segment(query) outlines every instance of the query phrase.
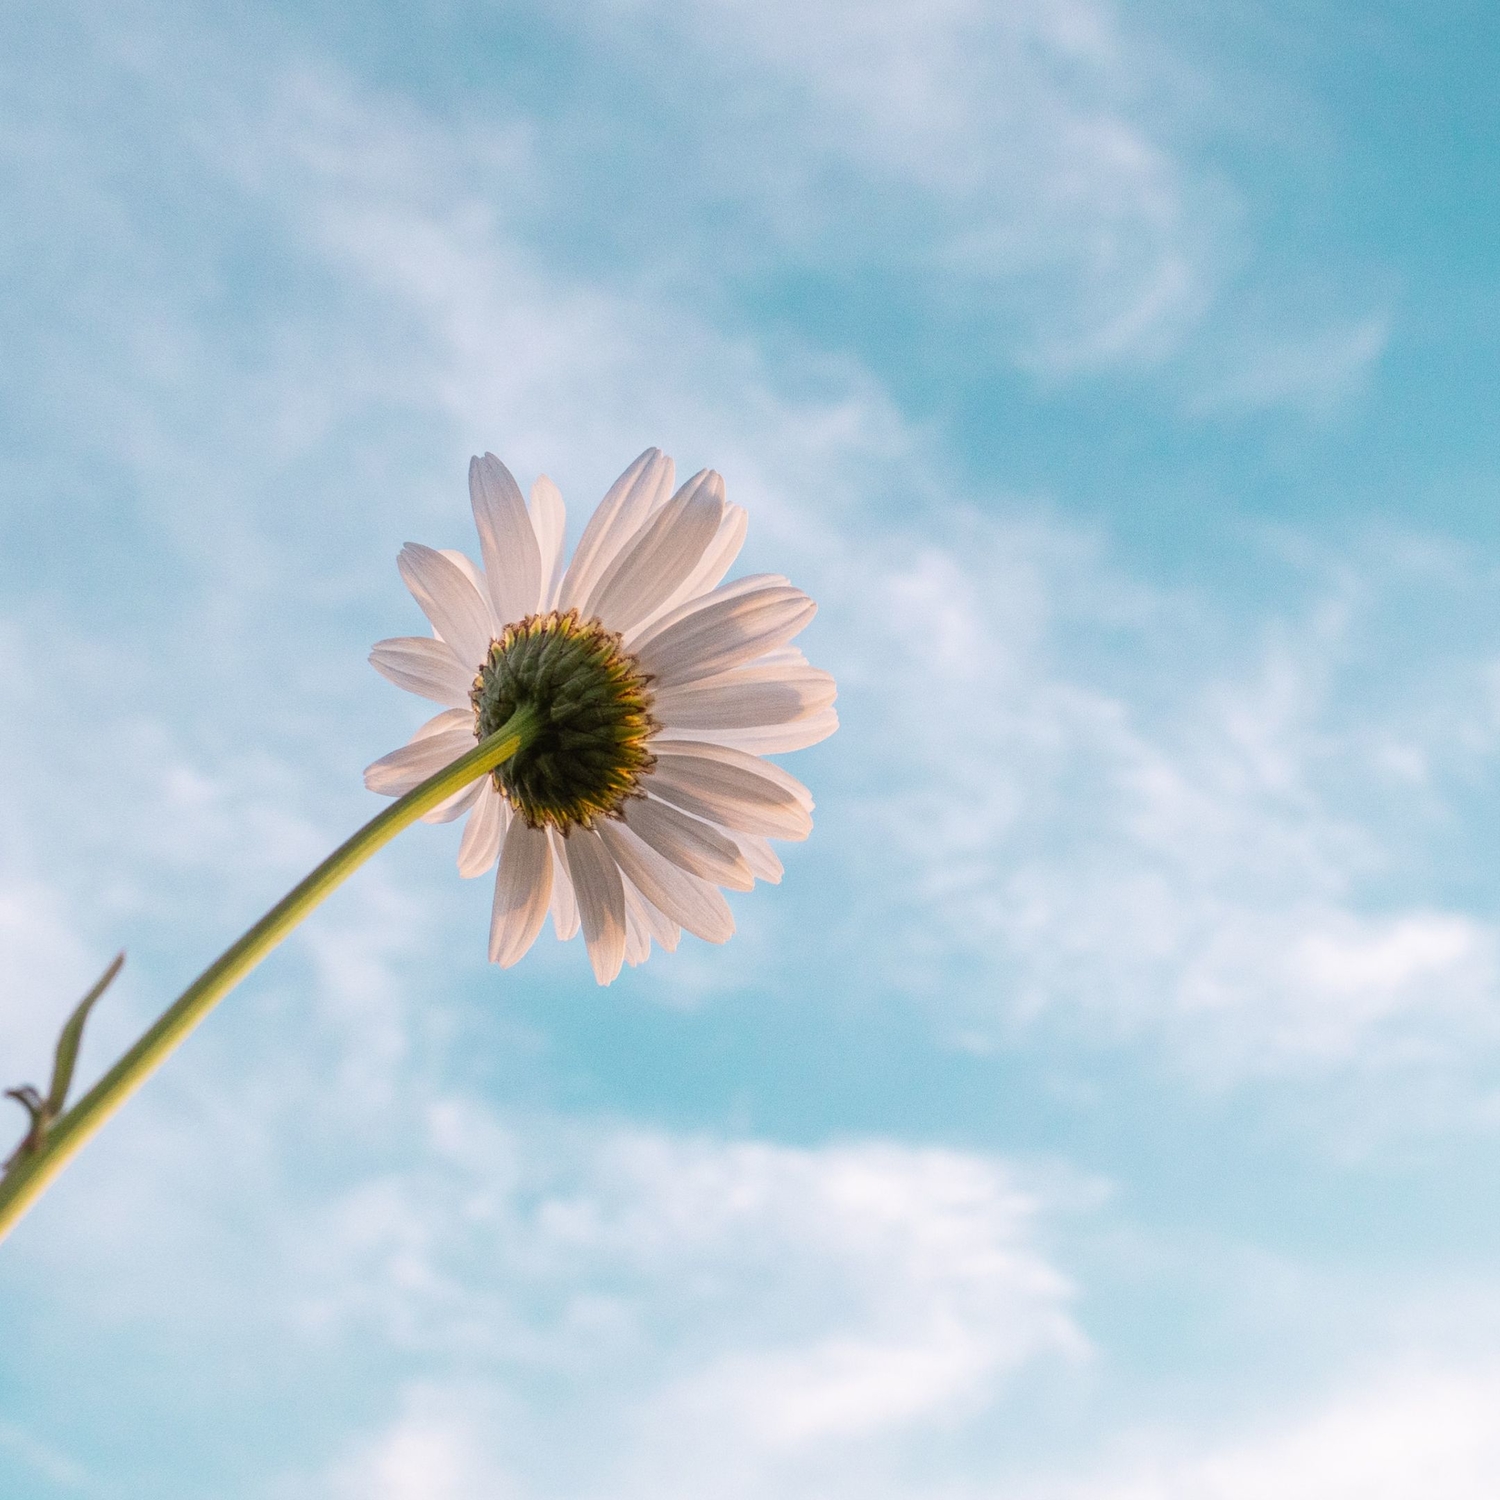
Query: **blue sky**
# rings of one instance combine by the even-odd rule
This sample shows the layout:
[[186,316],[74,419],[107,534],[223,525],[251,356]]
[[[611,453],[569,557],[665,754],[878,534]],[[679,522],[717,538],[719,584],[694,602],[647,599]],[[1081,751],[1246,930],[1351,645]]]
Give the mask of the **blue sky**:
[[463,475],[476,450],[559,481],[575,530],[613,476],[648,443],[720,472],[752,517],[744,569],[786,572],[821,602],[805,648],[840,678],[841,731],[791,762],[818,798],[817,827],[778,885],[733,899],[740,933],[722,950],[692,941],[597,991],[580,945],[543,941],[515,971],[484,965],[487,890],[456,878],[452,827],[407,833],[233,996],[47,1197],[0,1254],[0,1486],[27,1499],[818,1500],[1482,1500],[1500,1488],[1500,923],[1500,669],[1496,22],[1480,5],[1173,4],[607,0],[573,4],[35,6],[0,25],[0,1074],[38,1083],[64,1012],[120,945],[130,954],[84,1053],[95,1072],[223,945],[374,808],[359,773],[422,717],[364,663],[372,641],[418,628],[393,560],[403,540],[472,548]]

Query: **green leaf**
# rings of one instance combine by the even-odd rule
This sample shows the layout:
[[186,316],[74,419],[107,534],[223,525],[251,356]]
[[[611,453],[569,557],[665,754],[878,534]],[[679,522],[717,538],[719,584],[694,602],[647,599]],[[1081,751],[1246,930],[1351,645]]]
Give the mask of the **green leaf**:
[[61,1115],[71,1083],[85,1023],[92,1008],[121,970],[125,956],[122,950],[115,958],[97,982],[75,1009],[62,1030],[56,1050],[54,1070],[45,1109],[49,1121]]

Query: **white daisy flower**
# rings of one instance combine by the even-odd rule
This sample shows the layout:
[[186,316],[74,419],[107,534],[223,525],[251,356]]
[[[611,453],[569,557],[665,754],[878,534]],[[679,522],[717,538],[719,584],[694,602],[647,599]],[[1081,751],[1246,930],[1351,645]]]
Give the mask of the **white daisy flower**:
[[549,911],[560,940],[582,932],[599,983],[646,959],[652,940],[675,950],[682,928],[715,943],[733,934],[733,918],[719,887],[744,891],[783,872],[769,838],[803,840],[811,830],[812,799],[805,787],[764,756],[811,746],[836,729],[835,682],[789,643],[815,614],[815,603],[778,574],[722,582],[745,540],[746,513],[725,500],[723,478],[705,469],[673,492],[673,460],[651,448],[621,475],[593,514],[566,570],[563,566],[565,510],[558,488],[544,475],[534,483],[528,505],[510,472],[491,454],[471,460],[469,481],[483,567],[461,554],[407,543],[398,560],[399,571],[434,629],[434,638],[403,637],[377,643],[369,659],[389,681],[445,706],[404,747],[374,762],[364,774],[370,790],[399,797],[495,732],[522,706],[537,709],[545,727],[525,749],[427,815],[429,822],[468,816],[457,858],[461,875],[476,878],[499,862],[490,938],[490,960],[509,967],[532,946]]

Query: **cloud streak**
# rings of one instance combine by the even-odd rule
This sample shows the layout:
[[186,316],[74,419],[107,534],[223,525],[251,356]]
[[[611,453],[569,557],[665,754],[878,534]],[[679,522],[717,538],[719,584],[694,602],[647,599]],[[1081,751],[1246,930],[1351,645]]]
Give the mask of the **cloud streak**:
[[[491,1373],[446,1398],[420,1381],[409,1389],[407,1410],[335,1467],[343,1486],[394,1497],[423,1493],[421,1477],[403,1478],[405,1452],[437,1448],[436,1472],[512,1473],[521,1492],[545,1493],[569,1409],[587,1410],[589,1432],[564,1464],[583,1467],[619,1493],[689,1493],[707,1472],[723,1474],[723,1494],[761,1494],[777,1475],[800,1492],[859,1447],[898,1445],[906,1432],[979,1414],[1003,1378],[1038,1361],[1076,1361],[1088,1348],[1070,1314],[1071,1288],[1035,1246],[1038,1200],[1001,1163],[959,1153],[860,1142],[811,1150],[632,1131],[515,1129],[451,1103],[431,1120],[437,1164],[408,1178],[362,1189],[324,1214],[308,1238],[326,1299],[313,1302],[318,1323],[378,1320],[401,1342],[457,1352]],[[538,1409],[528,1391],[542,1370],[563,1376],[572,1395]],[[456,1425],[436,1413],[477,1403],[507,1419]],[[477,1300],[460,1289],[484,1284],[506,1289]]]

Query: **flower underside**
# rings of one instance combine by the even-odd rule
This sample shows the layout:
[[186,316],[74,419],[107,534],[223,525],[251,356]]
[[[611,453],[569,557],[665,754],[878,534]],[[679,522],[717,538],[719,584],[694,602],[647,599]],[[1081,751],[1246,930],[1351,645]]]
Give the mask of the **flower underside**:
[[616,813],[656,762],[646,745],[658,726],[651,716],[647,679],[618,636],[595,621],[582,622],[575,610],[527,615],[495,640],[471,690],[477,736],[482,740],[502,727],[522,706],[534,709],[543,726],[532,741],[493,774],[496,787],[533,829],[551,825],[565,835],[577,824],[590,829],[598,819]]

